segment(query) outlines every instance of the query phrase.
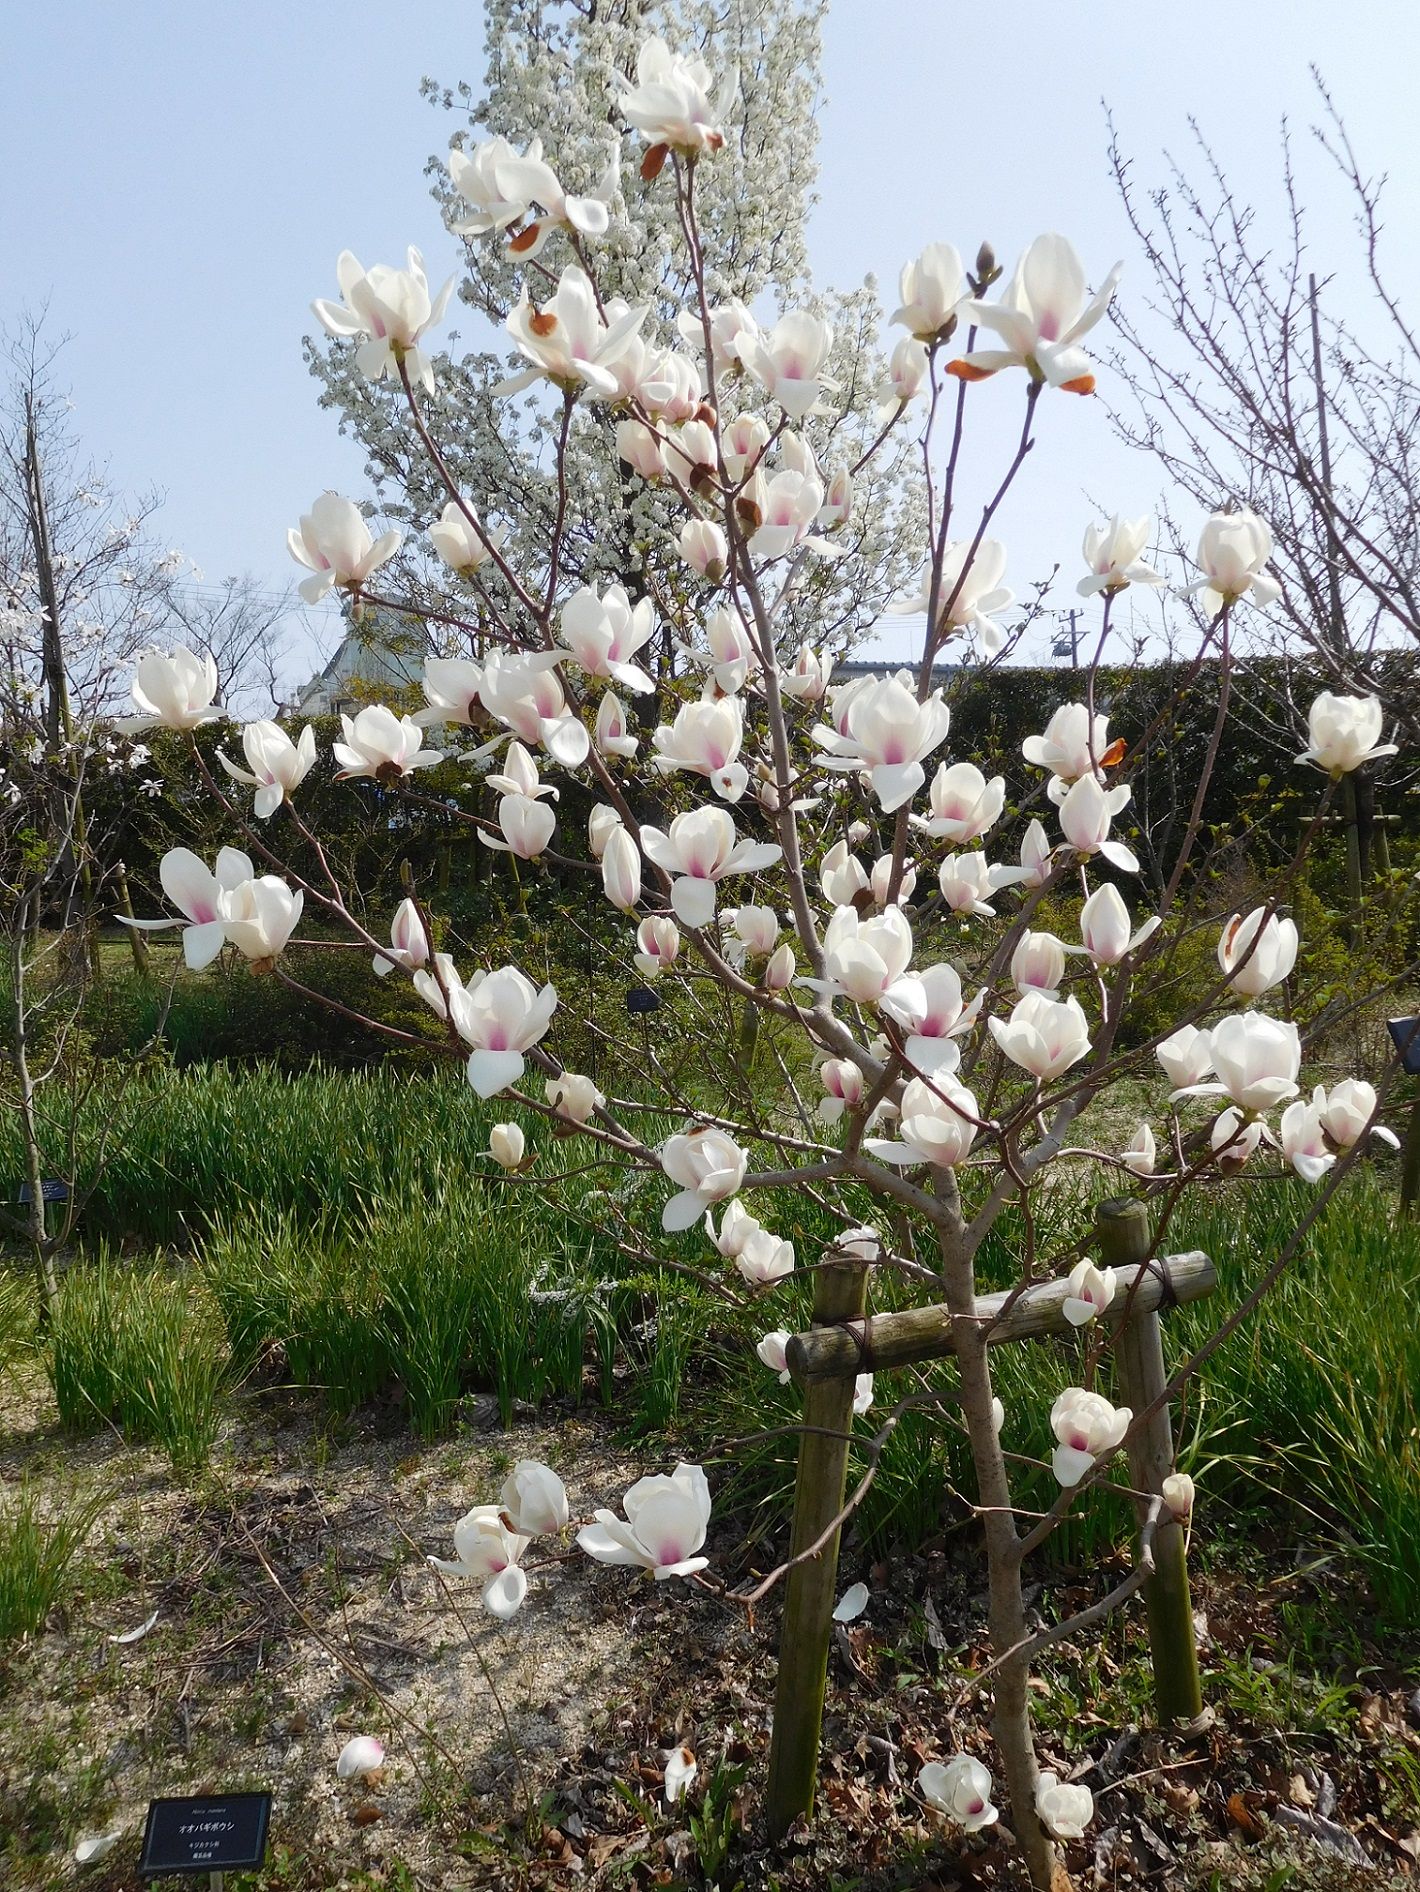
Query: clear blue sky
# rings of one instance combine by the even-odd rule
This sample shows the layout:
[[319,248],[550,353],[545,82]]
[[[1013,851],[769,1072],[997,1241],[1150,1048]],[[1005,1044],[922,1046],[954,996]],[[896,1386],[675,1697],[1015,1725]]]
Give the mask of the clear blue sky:
[[[412,240],[441,278],[458,253],[436,218],[421,167],[446,141],[449,120],[417,97],[420,77],[479,80],[483,26],[476,3],[430,0],[403,9],[366,0],[49,0],[11,20],[0,108],[3,255],[0,322],[48,298],[54,326],[74,333],[66,364],[84,439],[122,488],[158,487],[166,496],[160,533],[195,558],[210,580],[248,570],[276,588],[293,577],[283,532],[325,485],[360,494],[360,460],[317,404],[299,352],[312,295],[334,293],[334,256],[348,244],[366,261],[397,260]],[[1193,0],[1187,8],[1113,0],[1023,0],[991,10],[924,0],[834,0],[826,33],[827,110],[821,121],[821,201],[811,236],[818,279],[846,284],[873,270],[890,293],[900,262],[932,238],[947,237],[968,253],[988,234],[1004,261],[1041,228],[1069,233],[1094,280],[1129,247],[1105,165],[1102,98],[1108,98],[1145,175],[1158,175],[1162,150],[1185,148],[1189,113],[1197,116],[1265,218],[1276,197],[1278,120],[1287,112],[1302,137],[1314,114],[1307,64],[1321,64],[1367,163],[1388,172],[1394,278],[1420,303],[1420,145],[1414,125],[1414,79],[1420,68],[1420,9],[1410,0]],[[1059,558],[1072,581],[1090,495],[1125,512],[1147,508],[1158,486],[1154,470],[1112,447],[1096,403],[1059,401],[1025,498],[1003,525],[1017,582]],[[1319,224],[1321,273],[1344,251],[1344,224]],[[1308,152],[1304,177],[1325,175]]]

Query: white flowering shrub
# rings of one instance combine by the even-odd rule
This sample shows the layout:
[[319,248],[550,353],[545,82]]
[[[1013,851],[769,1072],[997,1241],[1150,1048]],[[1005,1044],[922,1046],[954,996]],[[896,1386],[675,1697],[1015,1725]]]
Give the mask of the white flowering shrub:
[[[1067,427],[1087,450],[1096,372],[1088,350],[1119,273],[1088,274],[1063,236],[1038,237],[1004,280],[988,252],[969,268],[941,241],[907,264],[875,436],[825,465],[843,368],[821,306],[751,307],[709,234],[759,188],[755,153],[782,149],[720,64],[652,37],[631,54],[611,37],[598,83],[616,111],[591,113],[582,71],[552,117],[509,118],[452,157],[446,205],[475,262],[462,292],[505,326],[496,387],[438,353],[451,295],[412,253],[402,267],[338,263],[339,301],[317,302],[349,387],[365,382],[408,478],[403,511],[450,573],[418,714],[376,705],[348,718],[332,759],[355,793],[418,796],[421,770],[452,752],[485,777],[497,809],[467,818],[490,849],[593,878],[617,917],[625,973],[651,993],[676,988],[719,1048],[692,1103],[665,1070],[650,1017],[637,1087],[618,1097],[558,1059],[560,993],[516,964],[478,965],[440,948],[425,891],[415,886],[385,930],[371,931],[300,812],[310,733],[250,725],[227,784],[208,775],[240,841],[208,864],[175,849],[161,875],[192,967],[228,949],[273,976],[302,924],[361,944],[384,977],[412,979],[478,1094],[508,1107],[488,1150],[514,1187],[555,1187],[554,1139],[577,1137],[607,1174],[607,1220],[629,1256],[699,1270],[729,1299],[763,1299],[765,1386],[788,1371],[775,1285],[815,1262],[776,1228],[777,1209],[801,1194],[841,1224],[828,1254],[914,1279],[957,1318],[957,1399],[941,1417],[969,1433],[991,1579],[994,1727],[1010,1820],[1036,1884],[1051,1884],[1054,1845],[1085,1831],[1090,1794],[1037,1769],[1026,1688],[1033,1649],[1022,1598],[1021,1563],[1063,1517],[1107,1484],[1138,1417],[1100,1389],[1116,1275],[1071,1253],[1063,1315],[1087,1337],[1081,1384],[1063,1387],[1049,1412],[1012,1415],[1013,1446],[1052,1468],[1060,1496],[1044,1517],[1017,1514],[977,1288],[976,1257],[1008,1203],[1030,1212],[1056,1165],[1085,1158],[1156,1200],[1164,1227],[1182,1191],[1271,1167],[1329,1191],[1380,1127],[1378,1094],[1363,1077],[1307,1090],[1310,1039],[1289,985],[1299,945],[1281,876],[1261,907],[1219,923],[1215,988],[1153,1041],[1120,1044],[1131,983],[1146,980],[1199,854],[1203,781],[1152,911],[1136,895],[1129,778],[1149,732],[1112,730],[1086,670],[1023,749],[1038,791],[1012,816],[990,757],[956,755],[939,659],[992,661],[1012,642],[1006,549],[998,537],[1039,428]],[[843,624],[804,611],[821,574],[852,565],[857,501],[880,456],[920,464],[918,576],[903,588],[927,625],[911,668],[832,683]],[[712,1491],[697,1465],[649,1474],[577,1531],[590,1558],[704,1585]],[[535,1538],[570,1524],[568,1496],[548,1468],[527,1463],[457,1527],[447,1580],[472,1579],[497,1617],[525,1606]],[[1266,523],[1235,512],[1205,523],[1194,574],[1210,615],[1196,655],[1219,661],[1221,728],[1235,617],[1273,600]],[[326,496],[290,540],[308,585],[369,603],[396,567],[398,527],[376,540],[352,501]],[[1315,770],[1319,823],[1338,779],[1387,752],[1379,703],[1324,695],[1313,706],[1298,766]],[[1164,581],[1145,561],[1147,520],[1089,526],[1083,580],[1103,654],[1125,589]],[[144,658],[133,693],[142,720],[189,732],[213,712],[211,676],[184,651]],[[963,1754],[923,1770],[922,1798],[970,1832],[997,1820],[989,1769]],[[1076,1147],[1071,1133],[1091,1104],[1143,1074],[1151,1105],[1124,1148]],[[502,484],[490,442],[527,397],[548,455],[536,495]],[[689,662],[695,694],[660,694],[648,660],[669,623]],[[614,440],[630,540],[587,490]],[[558,784],[592,784],[597,800],[585,832],[567,831]],[[1181,1473],[1154,1504],[1153,1523],[1189,1516],[1195,1494]],[[1045,899],[1079,898],[1078,938],[1038,924]],[[659,1230],[626,1211],[628,1176],[656,1200]],[[649,247],[659,287],[640,301],[625,293]],[[749,1081],[746,1022],[772,1051]],[[1052,1272],[1028,1240],[1022,1288]],[[651,1114],[680,1119],[672,1134],[648,1141]]]

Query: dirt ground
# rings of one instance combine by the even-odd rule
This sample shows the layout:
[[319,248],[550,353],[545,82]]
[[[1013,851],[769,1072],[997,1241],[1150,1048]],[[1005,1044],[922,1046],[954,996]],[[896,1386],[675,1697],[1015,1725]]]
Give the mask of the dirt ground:
[[[871,1571],[848,1553],[843,1577],[870,1581],[868,1613],[838,1637],[831,1665],[820,1804],[814,1820],[771,1854],[758,1823],[774,1678],[775,1611],[756,1621],[708,1594],[552,1551],[517,1618],[502,1626],[481,1611],[473,1585],[443,1587],[424,1557],[451,1554],[451,1524],[469,1505],[492,1498],[515,1457],[543,1457],[563,1475],[576,1513],[618,1499],[654,1455],[626,1451],[598,1412],[530,1415],[505,1435],[488,1401],[472,1401],[454,1439],[419,1447],[394,1406],[336,1425],[314,1418],[311,1400],[268,1390],[240,1400],[207,1474],[175,1484],[162,1457],[107,1436],[77,1442],[61,1431],[42,1381],[8,1386],[0,1410],[0,1480],[28,1477],[55,1496],[99,1485],[111,1494],[68,1598],[41,1633],[0,1656],[0,1882],[18,1892],[83,1884],[97,1892],[134,1890],[145,1809],[150,1796],[259,1787],[274,1793],[271,1854],[262,1875],[229,1875],[226,1892],[314,1892],[315,1888],[745,1887],[745,1892],[1012,1887],[1022,1883],[1006,1822],[975,1840],[942,1826],[912,1793],[920,1765],[965,1744],[991,1756],[975,1712],[950,1713],[963,1670],[984,1660],[983,1573],[965,1540]],[[1097,1818],[1067,1860],[1077,1887],[1386,1887],[1420,1882],[1420,1661],[1372,1646],[1357,1626],[1365,1607],[1344,1571],[1307,1564],[1279,1545],[1261,1570],[1204,1570],[1196,1586],[1211,1707],[1198,1727],[1164,1735],[1148,1727],[1147,1668],[1138,1620],[1112,1628],[1100,1644],[1054,1648],[1036,1686],[1046,1764],[1093,1787]],[[351,1734],[376,1734],[388,1750],[382,1772],[358,1784],[337,1781],[335,1759]],[[1115,1580],[1107,1571],[1053,1578],[1039,1605],[1053,1619]],[[660,1795],[665,1751],[684,1742],[699,1766],[687,1801],[669,1811]],[[100,1863],[74,1865],[76,1839],[117,1830],[122,1836]],[[721,1531],[712,1567],[740,1576],[733,1538]],[[157,1612],[153,1629],[134,1643],[113,1641]]]

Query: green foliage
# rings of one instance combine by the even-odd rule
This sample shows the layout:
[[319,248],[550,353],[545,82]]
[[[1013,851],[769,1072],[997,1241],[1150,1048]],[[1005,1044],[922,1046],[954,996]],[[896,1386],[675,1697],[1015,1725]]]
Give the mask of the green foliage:
[[185,1281],[157,1271],[139,1273],[101,1255],[97,1263],[74,1270],[66,1278],[51,1316],[49,1370],[61,1419],[76,1432],[89,1432],[111,1422],[132,1440],[151,1442],[167,1452],[177,1472],[191,1472],[205,1463],[219,1426],[227,1366],[220,1340],[200,1301],[189,1294]]
[[62,1507],[45,1506],[29,1484],[24,1482],[0,1498],[0,1642],[41,1631],[48,1614],[63,1593],[73,1565],[108,1500],[102,1493],[76,1494]]
[[208,1245],[203,1265],[236,1361],[247,1371],[263,1366],[283,1372],[291,1384],[321,1390],[332,1411],[343,1414],[397,1387],[404,1398],[412,1427],[425,1438],[449,1429],[459,1397],[470,1391],[495,1392],[506,1425],[516,1402],[536,1402],[550,1395],[579,1397],[589,1344],[606,1360],[615,1331],[606,1293],[583,1265],[577,1242],[548,1215],[521,1213],[516,1202],[495,1214],[494,1193],[507,1185],[492,1177],[486,1185],[430,1201],[405,1192],[344,1225],[329,1215],[312,1227],[290,1212],[257,1211],[218,1227]]

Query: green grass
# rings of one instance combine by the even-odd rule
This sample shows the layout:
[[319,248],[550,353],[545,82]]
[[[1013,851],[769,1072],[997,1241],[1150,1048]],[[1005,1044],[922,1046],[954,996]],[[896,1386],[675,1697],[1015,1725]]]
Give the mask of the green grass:
[[67,1275],[52,1313],[48,1365],[60,1416],[71,1429],[85,1434],[112,1423],[131,1439],[151,1443],[167,1452],[177,1472],[191,1472],[205,1463],[220,1425],[227,1367],[221,1339],[200,1298],[191,1295],[185,1282],[156,1270],[135,1271],[103,1255],[96,1263],[79,1267]]
[[38,1632],[65,1589],[73,1567],[95,1521],[108,1501],[104,1494],[77,1495],[59,1509],[42,1506],[38,1495],[24,1482],[0,1499],[0,1642]]

